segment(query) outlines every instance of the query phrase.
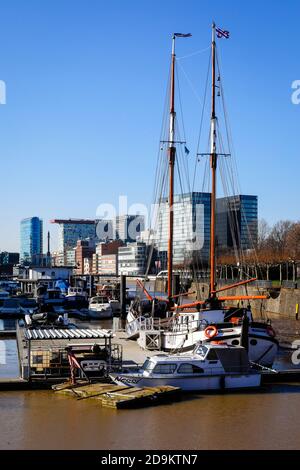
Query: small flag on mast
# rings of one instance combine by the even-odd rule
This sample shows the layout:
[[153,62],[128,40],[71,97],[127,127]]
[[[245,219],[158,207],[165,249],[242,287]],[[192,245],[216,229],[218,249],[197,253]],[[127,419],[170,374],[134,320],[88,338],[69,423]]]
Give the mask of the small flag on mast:
[[217,37],[219,38],[223,38],[223,37],[227,39],[231,36],[230,35],[229,31],[223,30],[219,28],[216,28]]
[[182,37],[187,38],[185,37],[190,37],[193,35],[190,33],[185,34],[183,33],[174,33],[174,36],[177,37]]

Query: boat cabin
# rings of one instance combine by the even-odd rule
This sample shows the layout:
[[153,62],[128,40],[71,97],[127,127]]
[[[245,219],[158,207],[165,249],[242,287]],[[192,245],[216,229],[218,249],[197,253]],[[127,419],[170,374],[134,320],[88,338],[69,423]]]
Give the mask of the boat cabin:
[[90,299],[90,305],[98,305],[109,304],[109,298],[107,296],[101,295],[103,296],[99,295],[94,297]]
[[201,345],[196,346],[193,354],[184,354],[176,356],[170,356],[163,354],[157,355],[147,359],[143,365],[140,371],[144,376],[165,375],[184,375],[203,374],[242,373],[248,373],[250,366],[247,352],[244,347],[239,346],[235,347],[226,345]]
[[68,295],[75,296],[75,295],[82,296],[86,296],[86,293],[82,287],[69,287],[68,290]]

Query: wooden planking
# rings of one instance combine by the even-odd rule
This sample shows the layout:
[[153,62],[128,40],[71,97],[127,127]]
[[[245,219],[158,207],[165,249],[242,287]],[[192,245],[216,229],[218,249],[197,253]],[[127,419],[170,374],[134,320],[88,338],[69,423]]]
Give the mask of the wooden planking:
[[84,384],[73,385],[69,382],[65,383],[65,384],[52,387],[56,392],[63,393],[68,393],[76,396],[79,400],[91,398],[98,399],[104,407],[119,408],[130,408],[140,406],[146,406],[150,404],[157,404],[162,400],[178,396],[180,391],[178,387],[165,386],[140,388],[136,387],[121,386],[114,384],[106,383]]

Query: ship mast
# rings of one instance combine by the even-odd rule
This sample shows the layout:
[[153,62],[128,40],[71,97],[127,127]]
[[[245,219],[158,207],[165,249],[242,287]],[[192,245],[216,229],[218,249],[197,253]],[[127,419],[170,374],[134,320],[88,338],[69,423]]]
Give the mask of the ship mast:
[[172,297],[173,289],[173,239],[174,217],[173,207],[174,197],[174,171],[176,151],[175,142],[175,118],[176,116],[175,109],[175,41],[176,36],[173,33],[172,42],[171,74],[170,89],[170,113],[169,136],[169,146],[168,150],[169,164],[169,201],[168,199],[169,207],[169,226],[168,249],[168,295],[169,301]]
[[[212,51],[212,90],[211,113],[210,140],[210,153],[200,154],[197,155],[209,156],[212,176],[211,205],[210,247],[210,274],[209,299],[218,302],[228,301],[268,299],[268,296],[264,295],[252,295],[224,296],[218,297],[217,294],[221,292],[229,289],[256,281],[257,279],[253,278],[243,281],[218,289],[216,287],[216,202],[216,174],[218,157],[226,157],[231,154],[217,153],[217,125],[216,108],[215,104],[216,100],[216,44],[215,40],[216,36],[216,27],[214,22],[212,28],[212,41],[211,45]],[[197,307],[195,308],[201,309],[206,302],[198,300],[175,308],[182,310]],[[172,294],[172,290],[169,294],[169,299]],[[225,32],[228,34],[224,37],[229,37],[229,33]],[[174,160],[175,158],[175,147],[174,149]]]
[[215,251],[216,237],[215,233],[216,225],[216,177],[217,164],[216,141],[216,112],[215,108],[216,86],[216,53],[215,30],[215,25],[213,22],[212,29],[212,92],[211,115],[210,142],[210,162],[212,177],[211,204],[211,216],[210,239],[210,297],[215,297],[216,277],[216,256]]

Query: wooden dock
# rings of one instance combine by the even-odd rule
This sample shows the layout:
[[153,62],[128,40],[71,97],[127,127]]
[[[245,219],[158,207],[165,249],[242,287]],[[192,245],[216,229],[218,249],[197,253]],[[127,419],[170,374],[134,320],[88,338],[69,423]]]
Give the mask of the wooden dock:
[[167,401],[176,400],[180,399],[181,389],[177,387],[167,386],[140,388],[136,387],[120,386],[115,384],[107,383],[85,384],[79,383],[74,386],[69,382],[51,387],[55,392],[70,395],[80,400],[85,399],[96,399],[100,401],[101,405],[105,407],[121,409],[130,408],[135,408],[160,404]]

